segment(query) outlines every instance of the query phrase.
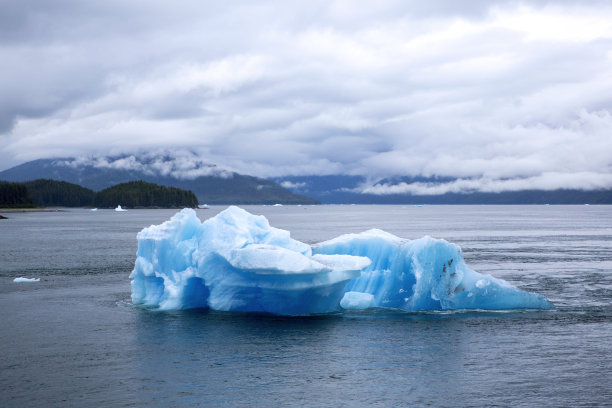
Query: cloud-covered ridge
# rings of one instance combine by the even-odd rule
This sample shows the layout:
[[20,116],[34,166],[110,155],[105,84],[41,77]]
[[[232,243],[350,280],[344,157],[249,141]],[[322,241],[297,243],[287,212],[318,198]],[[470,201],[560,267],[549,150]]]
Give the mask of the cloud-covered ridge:
[[233,172],[206,162],[193,152],[176,150],[168,152],[149,152],[136,155],[106,156],[93,156],[56,160],[54,164],[76,168],[91,167],[101,169],[110,169],[132,171],[150,175],[189,180],[204,176],[211,176],[225,178],[232,177]]

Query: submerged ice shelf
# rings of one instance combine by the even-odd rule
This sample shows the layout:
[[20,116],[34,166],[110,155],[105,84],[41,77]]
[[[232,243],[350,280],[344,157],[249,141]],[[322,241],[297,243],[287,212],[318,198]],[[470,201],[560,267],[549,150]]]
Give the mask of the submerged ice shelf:
[[133,303],[168,310],[175,309],[210,308],[214,310],[299,315],[327,313],[345,309],[362,309],[381,307],[410,311],[472,309],[502,310],[507,309],[549,309],[554,306],[543,296],[523,291],[502,280],[475,272],[466,266],[459,247],[448,242],[427,237],[412,241],[405,240],[380,230],[346,235],[313,246],[291,239],[289,231],[271,227],[265,217],[254,215],[233,206],[201,223],[194,210],[184,209],[163,224],[143,229],[138,235],[138,251],[134,269],[131,274]]

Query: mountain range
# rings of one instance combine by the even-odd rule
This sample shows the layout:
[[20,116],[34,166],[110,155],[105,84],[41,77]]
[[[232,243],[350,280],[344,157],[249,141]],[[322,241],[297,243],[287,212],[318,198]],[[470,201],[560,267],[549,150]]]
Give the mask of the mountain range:
[[115,157],[43,159],[31,161],[0,172],[0,180],[15,182],[24,182],[42,178],[70,182],[97,191],[122,183],[139,180],[170,187],[175,187],[185,190],[190,190],[195,193],[200,203],[213,204],[318,204],[318,201],[306,196],[295,194],[271,180],[240,174],[222,169],[214,165],[205,163],[193,155],[143,155],[137,157],[133,155],[113,156]]
[[0,181],[23,182],[43,178],[69,182],[97,191],[122,183],[139,180],[170,187],[194,191],[200,203],[215,204],[318,204],[536,204],[612,204],[612,189],[589,190],[573,189],[540,190],[536,189],[494,192],[473,191],[469,192],[443,192],[439,194],[420,194],[404,192],[412,187],[449,185],[459,180],[451,177],[400,176],[376,179],[359,175],[314,175],[277,177],[269,179],[240,174],[206,162],[194,153],[180,152],[176,153],[154,153],[86,158],[63,158],[34,160],[0,172]]

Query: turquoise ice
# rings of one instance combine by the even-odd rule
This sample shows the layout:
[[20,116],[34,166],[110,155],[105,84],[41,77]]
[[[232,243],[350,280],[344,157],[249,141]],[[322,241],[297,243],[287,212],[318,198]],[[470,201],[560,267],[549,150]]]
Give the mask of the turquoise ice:
[[366,257],[342,255],[313,255],[310,246],[292,239],[288,231],[271,227],[265,217],[253,215],[237,207],[232,207],[201,223],[194,210],[184,209],[162,225],[145,228],[138,235],[138,254],[132,275],[132,303],[167,309],[184,309],[206,307],[221,311],[251,312],[296,315],[326,313],[341,309],[339,305],[347,283],[360,275],[360,271],[371,263]]
[[350,281],[345,288],[347,293],[341,304],[347,303],[349,309],[359,309],[359,298],[368,307],[377,307],[415,311],[469,309],[492,310],[523,309],[549,309],[554,306],[544,296],[524,291],[502,280],[475,272],[466,265],[459,246],[443,240],[426,237],[415,240],[405,240],[381,230],[375,229],[358,234],[349,234],[315,245],[313,252],[319,254],[341,254],[367,257],[373,262],[361,272],[361,276]]
[[314,250],[308,245],[291,238],[288,231],[271,227],[265,217],[253,215],[240,208],[232,206],[202,223],[192,209],[183,210],[161,225],[151,226],[138,233],[138,253],[131,279],[133,303],[165,310],[203,308],[223,311],[302,315],[327,313],[349,309],[386,308],[411,311],[468,309],[502,310],[507,309],[546,309],[554,307],[545,297],[518,289],[504,281],[469,270],[457,245],[427,237],[412,241],[402,239],[380,230],[372,230],[359,234],[349,234],[315,245]]

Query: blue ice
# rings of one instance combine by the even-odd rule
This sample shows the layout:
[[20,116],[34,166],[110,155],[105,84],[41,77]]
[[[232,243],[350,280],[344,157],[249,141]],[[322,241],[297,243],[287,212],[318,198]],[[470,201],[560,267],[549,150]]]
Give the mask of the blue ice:
[[266,313],[285,315],[302,315],[328,313],[348,309],[355,310],[379,307],[410,311],[464,309],[511,309],[524,308],[547,309],[553,306],[544,296],[523,291],[502,280],[475,272],[467,267],[458,247],[445,241],[427,237],[412,241],[404,240],[380,230],[372,230],[359,234],[348,234],[312,247],[291,238],[288,231],[271,227],[265,217],[251,214],[240,208],[233,206],[202,223],[191,208],[183,210],[161,225],[152,225],[138,233],[138,253],[131,279],[133,303],[165,310],[199,308],[207,308],[222,311]]
[[[466,265],[460,247],[444,240],[427,237],[415,240],[405,240],[381,230],[373,229],[359,234],[349,234],[315,245],[313,251],[317,254],[340,254],[362,256],[371,259],[372,263],[362,271],[361,276],[350,281],[345,288],[346,294],[341,304],[346,303],[352,310],[357,308],[359,294],[362,294],[361,301],[368,306],[415,311],[470,309],[493,310],[524,309],[549,309],[554,306],[544,296],[524,291],[501,279],[475,272]],[[363,300],[372,297],[369,302]]]
[[237,207],[232,207],[201,223],[194,210],[184,209],[162,225],[145,228],[138,235],[138,251],[134,270],[130,276],[132,280],[132,299],[134,303],[166,309],[183,309],[205,307],[221,311],[253,312],[289,315],[302,315],[326,313],[338,310],[345,286],[350,280],[360,276],[360,271],[371,263],[367,257],[327,254],[313,255],[310,246],[291,238],[288,231],[271,227],[265,217],[253,215]]

